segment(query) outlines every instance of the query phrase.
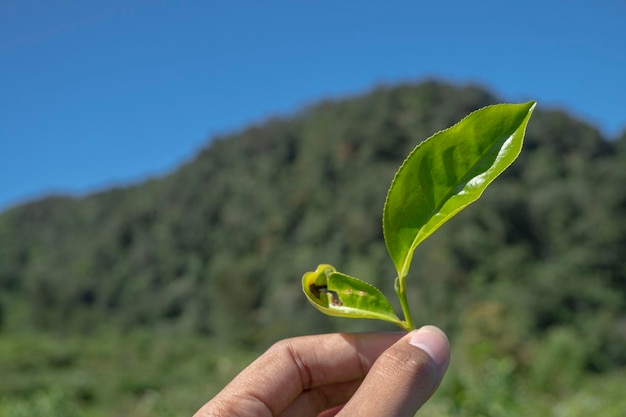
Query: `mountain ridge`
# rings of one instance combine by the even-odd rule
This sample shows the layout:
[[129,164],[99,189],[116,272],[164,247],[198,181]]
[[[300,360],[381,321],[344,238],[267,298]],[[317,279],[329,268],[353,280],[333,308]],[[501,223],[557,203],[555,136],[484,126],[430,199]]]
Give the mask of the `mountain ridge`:
[[[381,215],[386,190],[396,169],[412,148],[437,131],[454,124],[471,111],[499,100],[484,88],[432,82],[380,87],[365,95],[321,102],[298,112],[215,139],[193,159],[170,174],[136,185],[112,189],[78,199],[61,197],[35,202],[0,213],[0,330],[28,328],[54,332],[90,332],[109,327],[126,331],[139,327],[163,327],[215,337],[227,343],[261,344],[289,335],[324,331],[378,329],[375,323],[324,318],[308,306],[300,289],[300,275],[320,263],[331,263],[347,273],[372,282],[389,294],[393,286],[393,269],[382,240]],[[626,197],[623,188],[624,137],[609,143],[596,129],[559,111],[542,111],[540,106],[530,123],[521,157],[476,203],[435,234],[417,251],[409,283],[410,299],[419,322],[424,316],[454,332],[462,329],[461,317],[488,302],[498,303],[507,312],[502,319],[531,334],[558,326],[570,326],[578,332],[589,331],[595,321],[605,318],[593,331],[612,362],[626,360],[611,344],[626,340],[620,324],[626,314],[624,276],[619,254],[624,253],[626,231],[619,220],[625,211]]]

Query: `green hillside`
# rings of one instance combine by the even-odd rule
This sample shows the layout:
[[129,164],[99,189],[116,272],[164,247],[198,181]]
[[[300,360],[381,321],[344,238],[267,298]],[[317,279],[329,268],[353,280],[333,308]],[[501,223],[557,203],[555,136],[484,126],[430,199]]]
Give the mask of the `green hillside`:
[[[240,365],[219,368],[217,360],[231,353],[242,361],[280,338],[315,332],[393,329],[381,323],[325,317],[309,306],[300,288],[301,275],[323,261],[369,281],[391,295],[395,274],[382,239],[381,212],[388,185],[402,160],[419,141],[461,119],[472,110],[502,100],[479,87],[428,83],[379,88],[366,95],[325,102],[214,140],[196,158],[168,176],[131,187],[114,189],[81,198],[53,197],[11,209],[0,215],[0,337],[6,342],[0,353],[0,374],[16,376],[0,384],[7,415],[42,400],[87,410],[95,415],[141,415],[133,408],[149,391],[161,394],[149,415],[189,415],[208,391],[217,389]],[[626,135],[608,142],[595,128],[560,111],[545,111],[540,102],[527,131],[525,146],[518,161],[489,187],[483,198],[447,224],[417,250],[409,280],[409,298],[417,324],[437,324],[449,333],[458,357],[430,415],[528,415],[523,396],[532,395],[547,411],[579,392],[605,396],[626,377]],[[145,348],[145,362],[135,371],[148,376],[138,382],[125,381],[122,366],[105,388],[97,385],[91,372],[102,363],[140,362]],[[168,391],[172,385],[208,378],[203,372],[222,375],[185,396]],[[503,407],[505,414],[482,407],[488,403]],[[188,407],[179,414],[169,401]],[[210,359],[197,359],[211,345]],[[478,386],[488,386],[491,394],[478,393]],[[173,346],[172,334],[181,342]]]

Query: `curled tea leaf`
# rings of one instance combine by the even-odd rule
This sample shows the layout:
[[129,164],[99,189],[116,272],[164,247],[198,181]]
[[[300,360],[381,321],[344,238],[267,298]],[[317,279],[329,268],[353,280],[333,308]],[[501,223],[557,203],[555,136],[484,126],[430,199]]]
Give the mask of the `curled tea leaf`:
[[377,319],[391,322],[405,328],[404,324],[397,316],[388,300],[376,287],[363,281],[336,271],[333,266],[326,264],[320,264],[315,271],[305,273],[302,280],[303,290],[310,302],[319,310],[328,315],[342,317]]

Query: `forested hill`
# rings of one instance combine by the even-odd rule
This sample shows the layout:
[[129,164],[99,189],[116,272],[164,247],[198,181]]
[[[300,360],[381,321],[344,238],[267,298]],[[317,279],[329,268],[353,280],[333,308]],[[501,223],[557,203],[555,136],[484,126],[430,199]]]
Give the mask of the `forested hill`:
[[[472,110],[502,100],[479,88],[430,82],[381,88],[362,96],[323,102],[288,117],[276,119],[215,140],[193,160],[169,176],[129,188],[119,188],[81,198],[50,198],[8,210],[0,216],[0,331],[35,329],[58,333],[97,331],[103,329],[166,328],[215,336],[227,342],[261,343],[306,332],[374,328],[376,323],[325,317],[308,306],[299,286],[302,273],[329,262],[345,272],[372,282],[392,296],[394,272],[382,239],[381,214],[387,188],[402,159],[421,140],[461,119]],[[451,334],[495,319],[498,339],[514,348],[526,338],[557,327],[580,336],[605,353],[591,367],[626,361],[626,186],[626,134],[611,142],[604,140],[597,129],[558,111],[541,111],[541,102],[528,127],[526,143],[519,160],[487,190],[482,198],[428,239],[417,251],[408,284],[415,320],[443,325]]]

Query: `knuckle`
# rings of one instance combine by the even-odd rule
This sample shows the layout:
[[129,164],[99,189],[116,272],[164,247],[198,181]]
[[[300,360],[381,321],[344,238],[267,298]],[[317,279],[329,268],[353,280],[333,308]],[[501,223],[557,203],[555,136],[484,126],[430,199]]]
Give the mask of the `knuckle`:
[[388,377],[393,379],[406,378],[414,388],[426,393],[434,392],[439,382],[439,372],[437,366],[426,353],[412,347],[393,347],[384,352],[380,357],[378,362],[379,368]]
[[282,362],[292,363],[298,374],[300,383],[303,389],[308,389],[312,384],[313,377],[311,370],[300,354],[295,344],[295,339],[285,339],[277,342],[268,349],[267,354],[274,356],[278,360]]

